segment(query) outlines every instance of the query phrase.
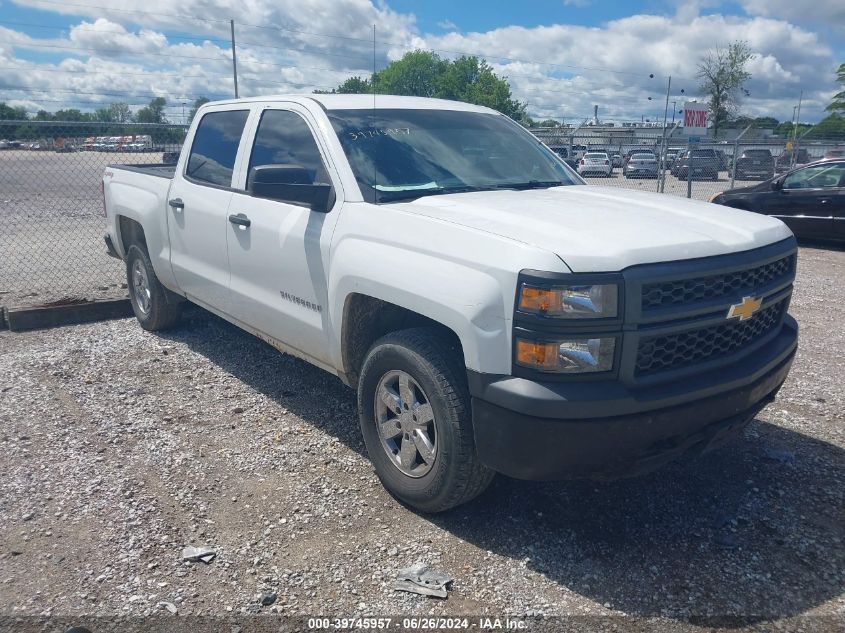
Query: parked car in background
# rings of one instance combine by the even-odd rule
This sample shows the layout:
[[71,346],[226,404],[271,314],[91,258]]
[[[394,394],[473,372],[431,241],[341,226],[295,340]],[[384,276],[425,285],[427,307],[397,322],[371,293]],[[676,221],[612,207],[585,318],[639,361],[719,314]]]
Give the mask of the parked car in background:
[[719,159],[714,149],[694,149],[685,151],[673,169],[673,174],[680,179],[685,180],[689,178],[696,179],[708,179],[717,180],[719,173]]
[[[578,160],[569,155],[569,149],[566,147],[557,146],[553,146],[549,148],[557,155],[569,166],[573,169],[577,171],[578,167]],[[177,157],[178,159],[178,152]]]
[[649,150],[646,151],[638,150],[631,153],[627,161],[623,167],[623,174],[625,178],[656,178],[658,174],[658,165],[657,158],[653,152]]
[[665,168],[670,169],[679,154],[684,151],[684,148],[670,147],[666,151],[664,158]]
[[832,159],[845,158],[845,150],[841,149],[833,149],[825,152],[823,159],[824,160]]
[[607,152],[587,152],[584,156],[578,163],[578,173],[583,176],[590,175],[596,175],[608,177],[612,174],[612,166]]
[[736,161],[735,172],[735,178],[742,180],[755,179],[761,179],[766,180],[772,178],[775,172],[775,161],[769,149],[748,149],[743,151]]
[[807,150],[800,147],[798,150],[789,151],[785,151],[778,156],[775,163],[775,173],[784,173],[794,168],[813,162]]
[[718,169],[721,171],[728,170],[730,162],[724,150],[716,149],[718,150],[714,150],[718,161]]
[[623,158],[621,153],[617,151],[611,153],[610,157],[612,166],[615,168],[621,168],[623,165]]
[[845,158],[818,161],[796,169],[753,186],[734,189],[718,194],[710,200],[714,203],[755,212],[775,217],[786,223],[798,237],[845,240]]

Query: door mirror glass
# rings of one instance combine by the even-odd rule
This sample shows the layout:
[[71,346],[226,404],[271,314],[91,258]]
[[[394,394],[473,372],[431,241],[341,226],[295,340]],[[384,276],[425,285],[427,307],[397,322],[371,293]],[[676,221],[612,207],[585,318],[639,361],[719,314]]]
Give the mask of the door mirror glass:
[[313,183],[308,170],[300,166],[294,165],[261,165],[250,170],[248,191],[252,196],[296,204],[309,207],[313,211],[324,213],[328,212],[334,204],[334,192],[331,184],[325,183]]

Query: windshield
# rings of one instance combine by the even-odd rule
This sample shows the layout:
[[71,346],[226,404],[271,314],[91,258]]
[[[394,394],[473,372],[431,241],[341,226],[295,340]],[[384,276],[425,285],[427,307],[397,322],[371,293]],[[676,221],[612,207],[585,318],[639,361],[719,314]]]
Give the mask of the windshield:
[[327,113],[351,166],[365,200],[378,203],[412,199],[437,194],[505,188],[541,188],[582,183],[557,156],[529,133],[505,117],[488,113],[419,109],[380,109],[376,110],[331,110]]

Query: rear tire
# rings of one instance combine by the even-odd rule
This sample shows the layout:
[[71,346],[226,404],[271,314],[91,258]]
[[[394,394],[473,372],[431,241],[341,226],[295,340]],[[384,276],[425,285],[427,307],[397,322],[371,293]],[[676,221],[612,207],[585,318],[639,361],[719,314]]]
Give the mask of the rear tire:
[[388,491],[399,500],[424,512],[442,512],[467,502],[483,492],[496,474],[480,462],[475,450],[470,402],[462,356],[458,346],[435,328],[416,328],[391,333],[378,340],[369,351],[364,361],[358,386],[358,405],[361,428],[366,447],[379,479]]
[[174,293],[164,288],[158,280],[146,250],[137,244],[133,244],[128,250],[126,259],[127,283],[131,305],[138,321],[142,328],[149,331],[155,331],[167,329],[176,325],[180,319],[184,300]]

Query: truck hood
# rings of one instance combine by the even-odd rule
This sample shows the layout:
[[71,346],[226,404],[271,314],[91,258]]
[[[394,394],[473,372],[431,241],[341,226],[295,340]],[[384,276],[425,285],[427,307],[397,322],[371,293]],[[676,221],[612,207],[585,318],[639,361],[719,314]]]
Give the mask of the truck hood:
[[674,196],[609,187],[574,185],[541,190],[472,192],[423,197],[414,201],[392,205],[409,212],[464,226],[539,247],[557,254],[573,272],[604,272],[619,271],[632,265],[689,259],[732,253],[761,247],[790,237],[791,231],[780,221],[766,216]]

